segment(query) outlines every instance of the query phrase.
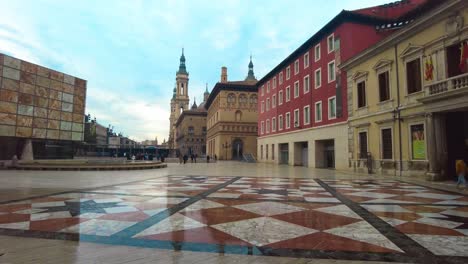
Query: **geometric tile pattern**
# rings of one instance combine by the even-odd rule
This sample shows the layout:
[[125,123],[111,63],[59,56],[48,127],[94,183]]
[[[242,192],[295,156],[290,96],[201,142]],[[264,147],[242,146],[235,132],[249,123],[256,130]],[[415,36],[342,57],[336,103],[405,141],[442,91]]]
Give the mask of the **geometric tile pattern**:
[[[244,254],[257,254],[281,256],[350,259],[365,259],[414,262],[435,259],[443,263],[453,260],[463,263],[468,263],[468,197],[393,180],[327,180],[237,177],[169,176],[154,179],[75,192],[63,193],[0,204],[0,235],[14,235],[44,237],[60,239],[75,239],[78,234],[80,241],[173,249]],[[410,240],[428,251],[427,256],[414,256],[405,251]],[[396,237],[391,234],[401,234]]]

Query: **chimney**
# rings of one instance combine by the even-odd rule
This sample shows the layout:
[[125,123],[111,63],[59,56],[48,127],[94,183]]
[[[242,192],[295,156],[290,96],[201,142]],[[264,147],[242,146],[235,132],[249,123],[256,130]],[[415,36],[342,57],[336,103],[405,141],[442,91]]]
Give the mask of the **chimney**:
[[227,74],[227,67],[223,66],[222,68],[221,66],[221,81],[219,82],[223,83],[227,83],[228,80],[227,77],[228,79]]

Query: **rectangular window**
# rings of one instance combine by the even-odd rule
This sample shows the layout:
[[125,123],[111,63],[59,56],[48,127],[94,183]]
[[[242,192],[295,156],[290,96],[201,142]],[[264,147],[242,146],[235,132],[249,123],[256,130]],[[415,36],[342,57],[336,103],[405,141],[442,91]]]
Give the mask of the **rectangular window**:
[[282,105],[283,101],[283,91],[281,91],[283,90],[279,91],[278,98],[278,105]]
[[272,160],[276,159],[275,158],[275,146],[276,145],[272,144]]
[[314,49],[315,61],[316,63],[319,59],[320,61],[321,54],[320,43],[316,45]]
[[308,52],[304,54],[304,68],[307,68],[309,65],[309,52]]
[[290,100],[290,86],[289,86],[287,87],[286,88],[286,92],[285,90],[286,96],[286,102],[289,102]]
[[265,145],[266,151],[266,160],[268,160],[268,144]]
[[268,134],[270,131],[270,121],[268,118],[266,121],[266,133]]
[[289,65],[286,69],[286,80],[289,80],[290,78],[290,67]]
[[276,95],[273,95],[272,98],[272,108],[275,108],[276,106]]
[[283,72],[280,72],[279,75],[279,84],[281,85],[283,82]]
[[263,120],[261,123],[261,129],[260,127],[261,134],[264,134],[264,129],[265,125]]
[[389,72],[387,71],[382,73],[381,72],[378,76],[379,86],[379,96],[380,102],[386,101],[390,99],[389,77]]
[[367,157],[368,148],[367,143],[367,132],[359,132],[359,152],[360,150],[359,157],[361,159],[366,159]]
[[335,119],[336,117],[336,97],[332,97],[328,99],[328,119]]
[[276,119],[274,116],[272,119],[272,125],[271,123],[272,127],[272,132],[276,132],[276,128],[277,122],[276,124]]
[[299,97],[299,88],[300,90],[299,85],[299,81],[296,81],[294,84],[294,98],[295,98]]
[[266,111],[269,111],[270,107],[270,100],[268,97],[266,100]]
[[328,63],[328,81],[329,83],[333,81],[335,81],[335,61],[332,61]]
[[261,103],[261,113],[263,113],[265,108],[265,104],[263,100]]
[[295,109],[297,110],[294,110],[294,117],[293,115],[294,121],[293,119],[294,123],[294,127],[299,127],[300,123],[299,122],[299,109]]
[[261,159],[263,159],[263,145],[260,146],[261,152],[260,150],[261,154]]
[[321,85],[321,70],[320,68],[316,70],[315,73],[315,88],[319,88]]
[[392,136],[392,132],[391,128],[381,129],[382,154],[382,159],[393,159],[393,149]]
[[322,105],[321,100],[320,102],[316,102],[315,105],[315,121],[317,122],[321,122],[322,120]]
[[273,85],[273,89],[276,89],[276,77],[274,77],[272,83],[273,81],[272,87]]
[[271,92],[270,91],[270,81],[268,81],[267,84],[267,93]]
[[366,88],[365,81],[362,81],[357,84],[357,86],[358,108],[364,107],[367,105],[366,102]]
[[303,116],[303,121],[304,125],[306,125],[310,124],[310,106],[306,106],[304,107]]
[[327,42],[328,52],[329,53],[333,51],[334,51],[334,36],[333,34],[331,35],[327,38]]
[[410,127],[411,139],[412,159],[415,160],[425,160],[426,158],[426,147],[425,136],[424,125],[422,124],[419,124],[415,125],[411,125]]
[[407,63],[406,62],[407,83],[407,88],[408,94],[410,94],[421,91],[422,90],[421,77],[421,69],[420,60],[419,58],[414,60]]
[[294,64],[294,73],[296,76],[299,72],[299,60],[296,60]]
[[279,124],[278,124],[280,132],[283,128],[283,117],[284,116],[280,115],[279,114],[278,121]]
[[304,77],[304,85],[303,83],[304,90],[304,94],[309,92],[310,90],[310,79],[309,75],[308,75]]
[[290,112],[287,112],[285,118],[286,125],[286,129],[289,129],[290,127],[290,120],[291,122],[290,117]]
[[261,90],[261,95],[264,96],[264,85],[262,85]]

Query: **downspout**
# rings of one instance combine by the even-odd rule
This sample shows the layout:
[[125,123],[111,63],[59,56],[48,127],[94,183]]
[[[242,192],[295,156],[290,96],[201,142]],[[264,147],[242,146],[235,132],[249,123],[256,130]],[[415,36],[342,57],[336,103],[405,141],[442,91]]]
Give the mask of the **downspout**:
[[400,103],[400,85],[399,72],[399,68],[397,48],[397,44],[395,44],[394,47],[395,59],[396,75],[397,83],[396,81],[397,95],[397,102],[396,115],[398,122],[399,143],[399,176],[402,177],[402,135],[401,124]]

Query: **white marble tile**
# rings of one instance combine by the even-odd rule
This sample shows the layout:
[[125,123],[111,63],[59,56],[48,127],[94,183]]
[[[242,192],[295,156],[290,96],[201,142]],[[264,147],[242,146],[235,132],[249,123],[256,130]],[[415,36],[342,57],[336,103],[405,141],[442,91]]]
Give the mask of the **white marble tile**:
[[423,217],[425,218],[421,218],[413,222],[415,222],[440,227],[452,229],[457,227],[463,224],[463,223],[456,222],[445,220],[431,218]]
[[239,209],[266,216],[269,216],[294,212],[306,210],[303,208],[294,206],[286,204],[275,202],[262,202],[258,203],[254,203],[232,206]]
[[178,231],[196,228],[202,227],[206,226],[206,225],[195,220],[191,218],[185,216],[179,213],[173,215],[150,227],[135,235],[134,237],[141,237],[156,234]]
[[447,205],[468,205],[468,202],[466,201],[449,200],[444,200],[446,201],[442,201],[434,203],[434,204]]
[[120,189],[131,190],[135,190],[151,188],[152,187],[147,185],[141,184],[139,185],[119,185],[115,186],[115,188]]
[[146,214],[150,216],[156,215],[157,214],[161,212],[162,211],[166,210],[168,208],[157,208],[159,209],[146,210],[142,211]]
[[463,234],[468,237],[468,229],[456,229],[454,230]]
[[417,193],[405,194],[405,196],[417,197],[433,199],[447,200],[451,200],[461,198],[464,196],[458,195],[441,194],[435,193],[424,192],[422,193]]
[[393,226],[395,226],[406,223],[408,222],[403,220],[393,218],[381,217],[380,218],[385,221],[389,224]]
[[30,222],[28,221],[24,221],[26,222],[22,222],[8,223],[0,224],[0,228],[11,229],[17,229],[24,230],[28,230],[30,226]]
[[72,217],[69,211],[57,211],[59,212],[40,213],[35,213],[30,215],[30,220],[33,221],[43,220],[52,219],[67,218]]
[[447,210],[440,213],[443,214],[462,217],[468,218],[468,212],[466,211],[449,210]]
[[83,213],[85,214],[81,214],[77,216],[74,217],[76,217],[88,219],[96,219],[100,217],[106,215],[103,213]]
[[318,232],[316,230],[293,224],[267,217],[261,217],[252,219],[220,224],[211,226],[211,227],[219,230],[257,246],[262,246],[277,242],[294,238]]
[[48,202],[34,203],[30,205],[34,208],[50,207],[54,207],[65,206],[65,202],[63,201],[57,201],[55,202]]
[[134,212],[139,211],[137,208],[131,206],[124,206],[120,207],[115,207],[107,208],[103,209],[109,214],[120,213]]
[[120,221],[110,220],[92,219],[87,221],[86,221],[76,225],[62,229],[60,232],[85,234],[103,236],[109,236],[121,231],[135,224],[137,222]]
[[304,197],[304,199],[308,202],[317,202],[334,203],[339,203],[341,202],[337,199],[333,197]]
[[214,208],[225,207],[223,204],[208,200],[202,199],[191,205],[185,208],[183,211],[194,211],[204,209]]
[[361,203],[363,204],[367,204],[382,203],[405,204],[412,204],[417,203],[419,202],[409,201],[398,200],[390,199],[374,199],[376,200],[371,200],[363,202]]
[[339,227],[326,230],[324,232],[339,236],[344,237],[351,239],[376,245],[382,247],[391,249],[397,251],[404,252],[400,249],[377,230],[368,223],[364,221],[359,222]]
[[212,194],[211,194],[207,197],[216,198],[237,198],[243,194],[239,193],[227,193],[221,192],[217,192]]
[[103,198],[101,199],[93,199],[94,202],[99,203],[118,203],[124,201],[120,198]]
[[338,188],[353,188],[353,186],[344,184],[332,184],[328,186],[331,186],[329,187]]
[[443,215],[439,213],[418,213],[418,215],[419,215],[426,218],[435,218],[433,217],[442,218],[448,218],[448,217]]
[[168,197],[159,197],[146,201],[147,203],[164,204],[176,204],[181,203],[187,200],[188,200],[188,198],[184,198]]
[[47,210],[45,209],[40,209],[33,208],[29,209],[26,209],[13,212],[16,214],[30,214],[39,213]]
[[363,192],[348,193],[347,195],[357,196],[361,197],[376,198],[382,198],[384,199],[394,197],[397,195],[384,193],[368,192],[365,191]]
[[325,207],[314,209],[316,211],[332,214],[337,215],[353,218],[358,219],[363,219],[348,207],[345,205],[337,205],[335,206]]
[[437,255],[452,256],[459,256],[468,257],[468,240],[466,236],[449,236],[429,235],[409,234],[408,236],[423,246],[428,249],[433,253]]
[[398,205],[367,205],[363,204],[361,206],[370,211],[377,212],[412,212]]
[[321,187],[306,187],[302,186],[298,189],[302,190],[315,191],[323,191],[325,190]]

